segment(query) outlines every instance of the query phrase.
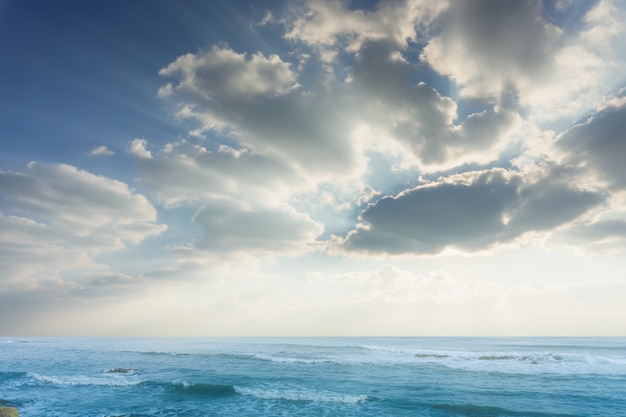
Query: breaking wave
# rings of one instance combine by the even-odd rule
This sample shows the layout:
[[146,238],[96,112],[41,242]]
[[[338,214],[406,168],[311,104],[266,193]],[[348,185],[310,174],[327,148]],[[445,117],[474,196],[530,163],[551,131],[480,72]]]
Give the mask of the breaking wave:
[[227,397],[236,394],[235,387],[231,385],[214,384],[204,383],[192,383],[184,381],[176,381],[165,385],[172,390],[175,394],[210,397]]
[[317,390],[295,389],[273,388],[252,388],[235,386],[234,389],[239,394],[266,400],[280,400],[302,402],[315,402],[328,403],[351,404],[355,404],[363,402],[370,398],[366,395],[356,395]]
[[39,382],[59,386],[116,386],[120,387],[127,386],[134,386],[146,382],[143,380],[129,377],[109,376],[111,375],[99,376],[88,376],[84,375],[64,376],[55,376],[43,375],[35,373],[28,373],[28,376]]

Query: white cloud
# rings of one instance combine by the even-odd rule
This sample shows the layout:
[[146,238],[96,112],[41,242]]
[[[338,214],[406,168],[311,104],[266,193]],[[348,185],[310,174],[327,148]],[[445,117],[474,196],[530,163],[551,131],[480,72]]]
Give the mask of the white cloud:
[[263,154],[282,159],[294,169],[304,171],[320,178],[335,178],[338,173],[349,176],[356,170],[363,168],[363,162],[350,139],[349,112],[346,101],[331,92],[320,94],[298,90],[297,74],[292,71],[289,64],[276,55],[266,58],[258,53],[250,59],[227,48],[214,47],[208,52],[182,56],[161,71],[162,76],[180,76],[177,86],[166,88],[180,104],[179,116],[196,120],[201,123],[203,131],[217,130],[226,133],[240,145]]
[[580,32],[571,34],[563,41],[563,46],[555,52],[553,73],[524,93],[523,104],[533,111],[532,119],[540,122],[556,120],[564,117],[571,122],[582,116],[614,90],[616,86],[622,85],[626,80],[623,75],[626,71],[626,48],[622,40],[626,34],[626,9],[612,1],[602,0],[589,9],[583,18],[585,24]]
[[155,190],[158,198],[171,206],[187,201],[202,201],[215,198],[242,200],[264,204],[279,204],[289,199],[294,192],[306,192],[313,187],[303,175],[296,171],[282,160],[273,155],[266,155],[247,149],[236,149],[222,144],[217,151],[211,151],[200,145],[183,140],[165,145],[152,159],[137,157],[137,163],[142,175],[142,182]]
[[102,145],[93,149],[90,153],[90,155],[94,156],[98,155],[107,156],[111,156],[115,155],[115,152],[109,149],[106,146]]
[[119,250],[129,244],[137,244],[149,237],[160,234],[167,227],[157,223],[157,211],[144,196],[136,193],[122,182],[87,172],[68,165],[47,165],[31,162],[24,171],[0,171],[0,192],[3,196],[0,221],[3,225],[0,240],[2,259],[2,268],[18,268],[22,279],[49,268],[64,270],[95,266],[94,256],[105,251]]
[[[364,171],[365,158],[361,152],[369,146],[379,146],[383,141],[370,141],[358,133],[364,129],[383,139],[391,138],[413,153],[423,169],[438,170],[463,163],[474,162],[484,163],[496,159],[519,123],[519,116],[506,109],[495,109],[475,114],[460,123],[456,123],[456,104],[449,98],[441,96],[436,90],[423,84],[410,85],[407,78],[412,69],[407,63],[397,58],[397,52],[387,44],[369,43],[358,52],[356,62],[350,73],[351,81],[347,86],[331,91],[299,92],[293,91],[278,97],[250,100],[243,98],[235,104],[227,100],[196,103],[194,97],[181,92],[184,115],[199,120],[205,129],[220,128],[244,146],[273,158],[281,159],[296,172],[305,172],[310,181],[314,182],[344,179],[349,181]],[[198,94],[206,94],[201,86],[194,84]],[[192,66],[198,73],[203,71],[200,67]]]
[[410,79],[417,71],[416,67],[402,58],[400,52],[391,45],[383,42],[368,42],[355,55],[355,61],[350,70],[349,82],[346,87],[346,93],[358,98],[354,113],[360,116],[354,120],[355,132],[369,132],[370,139],[360,133],[359,138],[367,146],[383,151],[404,154],[408,151],[422,171],[439,171],[466,163],[487,163],[497,159],[521,125],[521,118],[516,112],[502,106],[495,106],[488,110],[472,114],[464,120],[458,121],[457,105],[451,98],[443,96],[435,89],[423,82],[411,84]]
[[553,58],[561,32],[559,28],[545,21],[542,17],[542,3],[538,0],[519,2],[507,2],[496,0],[481,0],[472,2],[454,1],[440,18],[441,33],[430,40],[421,55],[422,60],[429,63],[435,70],[453,79],[461,88],[461,93],[467,97],[498,97],[502,91],[512,85],[519,89],[524,89],[546,75],[553,67]]
[[267,57],[260,53],[253,54],[248,60],[245,54],[238,54],[231,49],[215,46],[203,53],[183,55],[166,67],[160,70],[159,74],[163,76],[180,76],[180,82],[174,87],[165,87],[169,89],[160,95],[166,95],[173,91],[190,95],[201,101],[223,100],[230,101],[246,100],[257,96],[274,95],[281,95],[297,87],[296,75],[291,69],[289,63],[283,62],[278,55],[271,55]]
[[[346,200],[355,194],[341,191],[342,185],[360,183],[359,190],[372,190],[364,183],[369,151],[398,155],[404,168],[417,165],[422,173],[456,169],[466,164],[494,164],[521,134],[534,131],[532,126],[524,126],[519,104],[533,96],[539,104],[539,91],[565,64],[567,54],[579,55],[567,41],[580,39],[547,22],[540,1],[517,3],[483,0],[433,7],[421,2],[380,2],[373,11],[352,10],[346,2],[304,2],[283,20],[288,29],[287,38],[309,46],[354,54],[345,81],[335,79],[321,88],[314,83],[306,89],[298,83],[311,58],[308,53],[296,71],[282,57],[240,54],[224,46],[182,56],[162,70],[160,75],[179,78],[161,91],[178,102],[181,116],[199,121],[201,128],[193,130],[210,136],[216,130],[226,136],[230,144],[212,151],[182,140],[168,145],[153,159],[137,158],[146,182],[170,205],[186,200],[212,201],[217,197],[236,207],[248,205],[251,211],[298,202],[311,213],[323,213],[312,201],[320,196],[345,208],[347,214],[357,207]],[[548,231],[572,221],[605,199],[601,194],[562,179],[557,167],[535,179],[522,178],[523,172],[496,170],[466,174],[423,185],[384,199],[362,211],[363,225],[349,233],[345,245],[392,253],[413,252],[435,253],[451,247],[472,251],[513,240],[531,231]],[[483,109],[459,121],[456,102],[425,83],[414,81],[420,67],[408,59],[419,28],[424,36],[434,33],[419,57],[462,87],[463,96],[482,98]],[[423,209],[444,232],[438,234],[422,219],[409,219],[408,214]],[[436,212],[441,203],[460,206],[475,202],[473,207]],[[569,209],[555,210],[554,195],[570,202]],[[134,141],[138,158],[146,151],[146,143]],[[390,230],[385,229],[387,210],[395,210]],[[402,22],[393,29],[391,16],[402,16]],[[483,195],[483,201],[474,201],[470,195]],[[425,30],[432,23],[440,33]],[[328,192],[330,183],[340,185]],[[336,222],[337,231],[346,223]]]
[[384,40],[391,42],[399,47],[405,46],[409,40],[417,40],[416,26],[425,26],[442,10],[446,8],[448,2],[442,1],[437,2],[417,0],[395,1],[382,1],[378,3],[374,11],[356,10],[350,9],[348,1],[338,0],[310,0],[302,3],[299,8],[294,9],[295,18],[286,22],[287,29],[286,38],[299,41],[316,46],[327,47],[335,46],[340,42],[346,42],[345,48],[352,51],[358,50],[364,42]]
[[137,138],[131,141],[129,150],[131,154],[141,159],[152,159],[152,155],[150,151],[146,149],[147,141],[142,138]]
[[201,208],[193,217],[193,221],[201,227],[204,233],[203,237],[194,241],[192,246],[196,249],[218,251],[273,252],[280,252],[284,255],[287,251],[302,249],[313,244],[315,240],[323,231],[323,226],[313,221],[308,215],[297,212],[288,206],[278,209],[259,208],[255,209],[240,207],[229,202],[215,200]]
[[555,8],[558,10],[564,10],[572,6],[574,0],[557,0],[555,3]]
[[619,7],[619,3],[617,3],[613,0],[601,0],[587,12],[584,19],[588,25],[587,29],[581,34],[582,39],[594,46],[604,47],[609,46],[614,42],[622,43],[623,35],[626,28],[624,17],[625,13],[624,9]]
[[563,29],[548,21],[545,5],[541,1],[513,2],[483,0],[476,2],[453,2],[438,21],[441,33],[430,40],[420,55],[422,60],[430,64],[436,71],[453,79],[459,85],[462,97],[481,97],[499,99],[504,91],[512,89],[519,95],[519,102],[529,113],[529,119],[541,123],[563,120],[570,123],[583,114],[596,102],[622,82],[625,69],[623,38],[625,33],[624,10],[611,1],[600,1],[586,12],[583,28],[576,31]]
[[273,15],[270,11],[266,11],[264,17],[255,25],[261,26],[265,26],[276,22],[276,20]]

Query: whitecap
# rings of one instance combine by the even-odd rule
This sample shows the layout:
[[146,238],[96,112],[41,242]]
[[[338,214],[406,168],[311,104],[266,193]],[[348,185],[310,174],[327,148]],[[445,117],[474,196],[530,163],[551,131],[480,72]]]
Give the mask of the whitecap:
[[367,401],[369,397],[366,395],[360,395],[346,394],[327,391],[304,389],[256,388],[243,387],[235,386],[234,388],[237,393],[242,395],[251,396],[259,399],[295,401],[330,403],[355,404]]
[[63,376],[55,376],[43,375],[35,373],[29,373],[28,375],[37,381],[60,386],[134,386],[146,382],[143,380],[129,378],[105,376],[99,377],[81,375]]

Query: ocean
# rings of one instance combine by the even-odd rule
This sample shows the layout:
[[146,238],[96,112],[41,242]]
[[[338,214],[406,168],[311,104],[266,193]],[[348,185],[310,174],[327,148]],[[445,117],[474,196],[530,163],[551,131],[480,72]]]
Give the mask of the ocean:
[[96,417],[237,416],[390,416],[459,417],[464,416],[533,417],[564,416],[626,417],[626,338],[234,338],[6,338],[0,338],[0,404],[17,407],[22,417],[47,417],[92,416]]

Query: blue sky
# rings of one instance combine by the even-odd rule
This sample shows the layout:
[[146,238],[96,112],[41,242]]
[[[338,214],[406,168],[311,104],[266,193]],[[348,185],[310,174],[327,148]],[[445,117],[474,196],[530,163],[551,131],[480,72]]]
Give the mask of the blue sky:
[[0,6],[0,334],[15,335],[624,335],[626,282],[624,248],[626,233],[626,86],[625,7],[620,1],[458,1],[394,0],[367,1],[311,0],[263,2],[229,1],[3,1]]

